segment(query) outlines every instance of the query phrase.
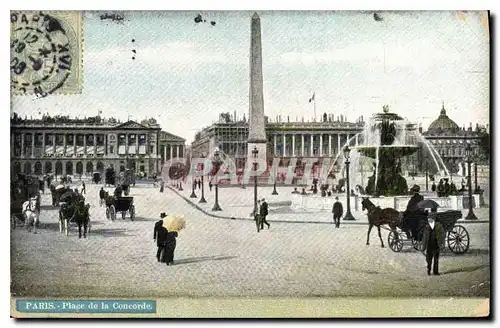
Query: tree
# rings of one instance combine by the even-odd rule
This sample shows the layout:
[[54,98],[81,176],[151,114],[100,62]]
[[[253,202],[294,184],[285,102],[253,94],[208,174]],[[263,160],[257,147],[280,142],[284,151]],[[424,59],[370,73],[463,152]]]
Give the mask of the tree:
[[489,161],[490,157],[491,146],[490,141],[490,135],[486,133],[485,133],[481,136],[480,143],[480,147],[481,151],[479,156],[479,160],[482,161]]

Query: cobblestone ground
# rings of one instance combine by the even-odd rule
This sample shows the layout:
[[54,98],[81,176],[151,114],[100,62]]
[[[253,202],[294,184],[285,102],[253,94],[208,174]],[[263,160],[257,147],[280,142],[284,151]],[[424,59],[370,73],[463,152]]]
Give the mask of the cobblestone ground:
[[[365,246],[367,226],[344,224],[340,230],[325,224],[296,224],[271,222],[271,228],[257,233],[253,221],[226,220],[209,217],[194,208],[168,188],[162,194],[155,188],[140,184],[132,190],[136,206],[137,217],[133,222],[128,218],[109,222],[105,217],[105,210],[98,205],[98,186],[87,183],[87,200],[92,206],[91,211],[92,229],[87,239],[78,239],[77,227],[72,226],[69,238],[59,233],[56,210],[50,207],[50,193],[43,195],[41,226],[38,234],[29,234],[22,226],[11,231],[11,289],[14,296],[119,297],[216,296],[369,296],[377,297],[489,296],[490,282],[489,243],[489,224],[466,224],[471,240],[470,249],[465,255],[455,255],[445,251],[440,262],[441,276],[427,276],[425,257],[407,245],[401,253],[394,253],[388,248],[381,248],[376,232],[372,231],[371,246]],[[155,259],[156,246],[153,241],[153,226],[162,211],[171,214],[184,214],[187,220],[187,228],[181,232],[177,242],[174,267],[159,263]],[[384,230],[383,239],[386,244],[387,234]]]

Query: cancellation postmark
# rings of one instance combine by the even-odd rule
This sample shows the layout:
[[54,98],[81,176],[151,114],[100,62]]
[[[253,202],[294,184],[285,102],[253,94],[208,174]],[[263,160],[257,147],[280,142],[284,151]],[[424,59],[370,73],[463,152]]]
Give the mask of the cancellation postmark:
[[82,88],[82,12],[20,12],[11,12],[11,59],[10,63],[11,79],[11,90],[14,95],[35,95],[40,98],[53,94],[71,94],[80,93]]

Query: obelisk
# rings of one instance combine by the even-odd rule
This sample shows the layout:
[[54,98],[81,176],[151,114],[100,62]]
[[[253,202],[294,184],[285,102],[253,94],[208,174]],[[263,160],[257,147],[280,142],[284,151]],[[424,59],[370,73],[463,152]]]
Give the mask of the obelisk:
[[266,140],[265,127],[264,110],[263,87],[262,60],[261,29],[260,19],[257,13],[254,13],[251,19],[251,36],[250,59],[250,76],[249,99],[249,132],[247,144],[248,148],[247,153],[247,161],[253,162],[254,156],[252,152],[257,147],[259,162],[266,161]]

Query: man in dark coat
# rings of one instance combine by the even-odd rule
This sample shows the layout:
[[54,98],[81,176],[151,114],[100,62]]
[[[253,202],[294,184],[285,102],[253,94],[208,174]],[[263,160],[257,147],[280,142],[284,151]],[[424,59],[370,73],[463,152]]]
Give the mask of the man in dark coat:
[[261,217],[261,225],[260,229],[263,230],[265,223],[268,227],[268,229],[270,228],[270,224],[267,222],[266,218],[268,214],[268,205],[265,199],[266,198],[262,198],[262,202],[260,208],[260,213],[259,213]]
[[161,219],[155,223],[154,230],[154,239],[157,243],[158,251],[157,249],[157,254],[156,256],[159,263],[160,261],[161,252],[164,246],[164,244],[166,240],[166,234],[163,230],[160,234],[160,230],[166,228],[163,228],[163,220],[166,216],[166,214],[161,212],[160,217]]
[[402,222],[402,230],[410,236],[413,229],[412,222],[416,222],[418,219],[412,220],[415,213],[419,212],[420,210],[417,205],[417,204],[424,199],[422,195],[419,194],[420,188],[418,185],[414,185],[411,190],[414,194],[413,195],[408,202],[406,210],[404,214],[404,218]]
[[104,206],[102,205],[105,204],[105,192],[104,187],[101,187],[101,190],[99,191],[100,205],[100,206]]
[[427,270],[427,274],[430,275],[432,267],[434,275],[439,275],[439,256],[440,250],[444,249],[445,241],[445,231],[441,223],[435,221],[436,209],[433,209],[428,218],[428,222],[426,226],[424,231],[423,242],[423,251],[426,251]]
[[445,188],[443,179],[440,179],[440,181],[437,187],[437,196],[439,197],[443,197],[445,192]]
[[446,180],[445,178],[444,191],[444,196],[447,197],[450,195],[450,185],[447,178]]
[[342,217],[343,213],[343,207],[341,202],[340,202],[338,197],[335,197],[336,201],[333,206],[332,210],[334,223],[336,228],[339,228],[340,224],[340,218]]
[[85,182],[82,181],[82,189],[81,194],[83,194],[81,195],[86,194],[86,187]]

